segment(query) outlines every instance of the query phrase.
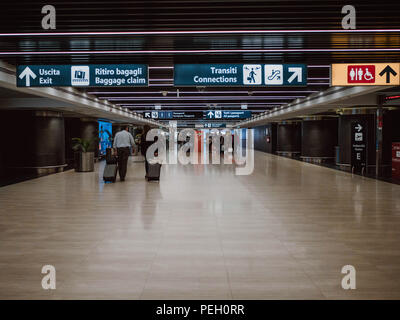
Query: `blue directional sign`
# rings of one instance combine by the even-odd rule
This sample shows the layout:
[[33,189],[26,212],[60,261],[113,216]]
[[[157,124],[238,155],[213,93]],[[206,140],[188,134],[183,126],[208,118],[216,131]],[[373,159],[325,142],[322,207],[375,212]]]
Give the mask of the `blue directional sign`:
[[144,112],[144,118],[150,119],[165,120],[221,120],[229,120],[244,119],[252,117],[252,112],[248,110],[219,110],[197,111],[158,111],[150,110]]
[[227,120],[244,119],[249,118],[252,116],[252,112],[248,110],[207,110],[209,111],[204,111],[204,118],[212,120],[217,120],[222,119]]
[[177,86],[307,86],[307,66],[303,64],[176,64],[174,67],[174,84]]
[[19,65],[17,68],[17,87],[44,87],[65,86],[88,87],[119,87],[148,86],[148,66],[143,64],[111,64],[99,65]]
[[144,113],[144,118],[152,119],[165,120],[178,120],[197,119],[202,119],[203,117],[203,112],[199,111],[195,112],[173,111],[147,111],[145,112]]
[[208,119],[222,119],[222,111],[218,110],[208,110],[210,111],[205,111],[204,113],[204,117]]
[[205,123],[203,124],[204,128],[226,128],[226,124],[224,123],[216,123],[210,122],[212,123]]

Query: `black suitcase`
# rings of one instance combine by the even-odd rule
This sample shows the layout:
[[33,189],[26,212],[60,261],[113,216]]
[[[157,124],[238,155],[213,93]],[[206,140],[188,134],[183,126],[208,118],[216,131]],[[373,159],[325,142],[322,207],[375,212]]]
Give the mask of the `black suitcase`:
[[149,162],[148,166],[147,179],[149,181],[156,180],[154,181],[159,181],[160,177],[161,164],[150,164]]
[[116,154],[117,154],[116,150],[112,148],[107,148],[106,151],[106,163],[109,164],[116,164],[117,162],[117,158]]
[[115,182],[117,174],[118,166],[117,164],[106,164],[104,169],[103,176],[103,180],[106,182]]

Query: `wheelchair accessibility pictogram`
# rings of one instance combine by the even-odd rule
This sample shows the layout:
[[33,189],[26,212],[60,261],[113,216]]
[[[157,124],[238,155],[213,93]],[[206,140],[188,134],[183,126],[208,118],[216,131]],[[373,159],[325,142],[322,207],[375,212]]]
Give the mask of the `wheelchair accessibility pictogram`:
[[374,65],[352,65],[348,67],[348,83],[374,83],[375,81],[376,72],[375,67]]

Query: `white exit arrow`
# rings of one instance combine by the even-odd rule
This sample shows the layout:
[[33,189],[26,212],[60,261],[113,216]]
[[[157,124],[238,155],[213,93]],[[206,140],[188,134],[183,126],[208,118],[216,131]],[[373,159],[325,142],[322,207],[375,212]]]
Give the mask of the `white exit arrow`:
[[354,128],[356,128],[359,133],[361,131],[363,127],[359,124]]
[[19,76],[20,79],[26,78],[26,86],[30,87],[30,78],[31,76],[33,80],[34,79],[36,78],[36,74],[27,66]]
[[210,118],[214,116],[212,115],[214,115],[212,111],[211,110],[208,114],[208,115]]
[[288,80],[289,83],[291,83],[297,78],[298,78],[297,82],[302,82],[302,68],[298,67],[290,67],[289,66],[288,71],[293,73],[291,77]]

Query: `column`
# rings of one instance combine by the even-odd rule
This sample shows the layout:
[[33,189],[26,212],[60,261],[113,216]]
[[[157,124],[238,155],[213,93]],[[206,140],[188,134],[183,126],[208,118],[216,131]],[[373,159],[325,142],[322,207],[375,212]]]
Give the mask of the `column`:
[[257,150],[269,153],[275,153],[276,151],[276,139],[277,141],[276,134],[277,136],[276,131],[277,131],[275,123],[271,123],[263,126],[259,126],[254,128],[254,146],[255,150]]
[[338,136],[338,117],[330,118],[314,117],[310,117],[303,120],[302,125],[302,151],[301,158],[306,161],[317,162],[321,162],[333,160],[335,156],[335,147],[337,146]]
[[28,172],[35,172],[39,175],[54,172],[62,171],[65,166],[65,138],[64,119],[62,114],[58,112],[48,111],[10,111],[5,115],[6,119],[5,126],[2,132],[7,132],[8,138],[5,142],[5,163],[8,169]]
[[80,138],[85,139],[83,140],[93,141],[92,147],[91,147],[89,151],[91,151],[95,152],[95,157],[98,157],[99,152],[98,141],[99,123],[98,125],[97,119],[89,118],[81,118],[80,121]]
[[301,155],[301,121],[286,121],[281,123],[277,127],[277,154],[292,157]]

